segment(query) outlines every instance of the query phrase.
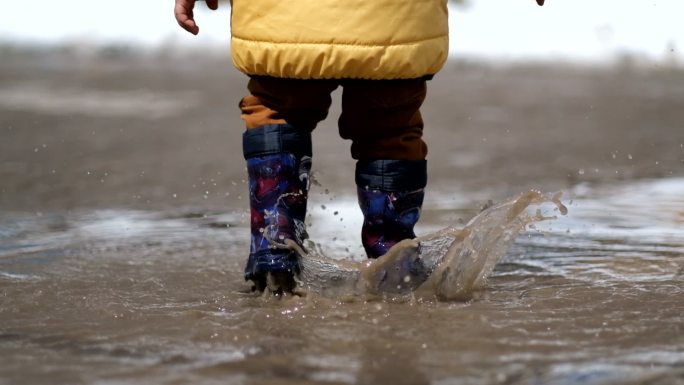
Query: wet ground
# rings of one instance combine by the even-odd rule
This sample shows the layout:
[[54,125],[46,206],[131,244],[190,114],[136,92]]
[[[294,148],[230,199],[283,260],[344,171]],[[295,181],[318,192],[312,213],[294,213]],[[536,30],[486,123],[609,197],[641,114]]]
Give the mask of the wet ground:
[[[246,196],[237,103],[244,91],[245,78],[231,70],[227,57],[196,57],[160,53],[139,55],[119,49],[77,54],[67,49],[56,53],[2,51],[0,68],[0,320],[0,384],[76,384],[191,383],[280,384],[299,383],[502,384],[684,384],[684,152],[684,73],[675,69],[622,66],[606,69],[545,65],[506,67],[453,62],[433,81],[425,110],[431,181],[419,233],[468,221],[489,199],[497,201],[531,188],[564,192],[570,215],[538,225],[522,235],[495,269],[485,289],[473,293],[471,301],[451,302],[308,296],[277,301],[245,294],[240,272],[247,248]],[[348,143],[336,138],[336,109],[315,134],[315,184],[310,206],[311,235],[330,256],[359,259],[362,253],[357,243],[360,215],[354,206],[353,163],[348,157]]]

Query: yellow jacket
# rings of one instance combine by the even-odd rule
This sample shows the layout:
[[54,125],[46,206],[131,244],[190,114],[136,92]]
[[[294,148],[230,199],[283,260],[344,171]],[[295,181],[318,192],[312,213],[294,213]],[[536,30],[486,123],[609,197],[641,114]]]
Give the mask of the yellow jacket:
[[231,26],[232,34],[231,45],[233,64],[245,74],[290,78],[313,79],[351,78],[370,79],[409,79],[435,74],[442,66],[448,54],[448,23],[446,0],[233,0]]

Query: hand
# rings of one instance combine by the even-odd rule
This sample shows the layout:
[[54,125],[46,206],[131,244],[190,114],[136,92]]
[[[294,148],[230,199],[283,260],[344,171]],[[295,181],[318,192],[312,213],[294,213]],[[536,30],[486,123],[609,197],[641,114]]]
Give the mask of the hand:
[[538,5],[541,6],[545,5],[544,4],[544,1],[546,0],[536,0]]
[[[174,8],[175,17],[180,27],[194,35],[199,34],[199,28],[194,19],[193,11],[196,0],[175,0],[175,10]],[[218,0],[206,0],[207,7],[212,10],[216,10],[218,7]]]

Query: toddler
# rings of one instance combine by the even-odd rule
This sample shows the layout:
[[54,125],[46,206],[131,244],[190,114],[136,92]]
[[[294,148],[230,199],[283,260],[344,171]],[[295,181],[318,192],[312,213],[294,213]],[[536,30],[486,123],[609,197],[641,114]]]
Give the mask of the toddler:
[[[419,109],[426,95],[426,81],[440,70],[448,55],[448,19],[447,0],[232,0],[231,33],[231,52],[234,65],[249,76],[248,93],[240,102],[241,116],[247,128],[243,135],[243,150],[248,172],[251,219],[251,244],[244,275],[245,279],[253,281],[255,290],[269,289],[275,293],[293,290],[299,269],[297,253],[282,245],[293,242],[300,245],[306,235],[304,224],[312,156],[311,132],[327,115],[333,90],[342,86],[342,113],[339,119],[339,133],[342,138],[351,140],[351,155],[356,161],[355,179],[359,203],[364,216],[360,239],[369,258],[379,258],[398,241],[415,237],[414,226],[419,219],[427,178],[427,146],[422,139],[423,123]],[[175,16],[180,26],[193,34],[200,32],[193,15],[195,0],[175,0]],[[217,9],[219,0],[206,0],[209,9]]]

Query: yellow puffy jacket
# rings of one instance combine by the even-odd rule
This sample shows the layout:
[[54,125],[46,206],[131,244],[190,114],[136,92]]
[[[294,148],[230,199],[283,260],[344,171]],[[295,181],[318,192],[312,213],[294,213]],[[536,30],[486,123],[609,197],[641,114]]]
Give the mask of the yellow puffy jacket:
[[409,79],[435,74],[442,66],[448,54],[448,21],[446,0],[232,0],[231,45],[233,63],[241,71],[250,75],[267,75],[277,77],[307,79],[335,79],[346,78],[369,79]]

